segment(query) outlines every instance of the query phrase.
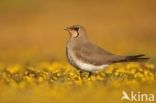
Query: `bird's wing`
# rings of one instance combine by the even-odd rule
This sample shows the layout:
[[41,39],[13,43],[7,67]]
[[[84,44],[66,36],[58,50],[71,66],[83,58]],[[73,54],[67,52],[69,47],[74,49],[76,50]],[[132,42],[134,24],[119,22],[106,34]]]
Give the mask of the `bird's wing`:
[[85,44],[77,46],[73,49],[75,52],[75,56],[80,59],[80,57],[82,61],[96,65],[110,64],[114,62],[121,61],[125,58],[124,57],[112,54],[93,44],[89,43],[90,44]]

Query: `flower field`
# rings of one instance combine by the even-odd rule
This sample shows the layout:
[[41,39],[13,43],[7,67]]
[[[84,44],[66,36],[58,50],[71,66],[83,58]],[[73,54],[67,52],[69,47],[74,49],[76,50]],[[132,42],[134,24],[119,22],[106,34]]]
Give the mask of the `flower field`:
[[147,93],[156,93],[155,87],[156,85],[156,77],[154,67],[154,65],[150,63],[131,63],[113,64],[101,71],[99,71],[90,76],[87,72],[79,73],[80,72],[66,63],[54,62],[42,62],[33,65],[23,64],[15,64],[5,65],[1,63],[0,66],[0,102],[3,103],[75,103],[84,102],[84,103],[88,102],[93,103],[97,102],[102,103],[113,103],[115,102],[120,103],[124,102],[128,103],[128,100],[121,101],[122,91],[139,91]]
[[[136,103],[156,103],[156,97],[154,97],[154,101],[149,101],[150,94],[156,96],[156,39],[156,0],[125,0],[121,1],[109,0],[44,0],[0,0],[0,103]],[[63,30],[65,27],[78,24],[84,26],[87,31],[89,39],[96,45],[111,53],[125,56],[130,55],[144,54],[151,59],[147,62],[137,63],[132,62],[126,63],[121,63],[113,64],[101,71],[98,71],[89,76],[89,73],[85,72],[81,73],[67,62],[65,50],[66,48],[66,44],[69,38],[69,34]],[[125,100],[126,94],[129,98]]]

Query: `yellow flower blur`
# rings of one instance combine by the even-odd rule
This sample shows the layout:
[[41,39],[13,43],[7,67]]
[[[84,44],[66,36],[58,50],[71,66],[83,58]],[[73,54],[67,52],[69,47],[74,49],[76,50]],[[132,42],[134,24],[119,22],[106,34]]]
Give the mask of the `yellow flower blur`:
[[[136,90],[147,91],[151,90],[154,93],[156,93],[155,86],[156,81],[155,76],[154,65],[150,63],[141,63],[143,64],[135,63],[120,63],[111,65],[103,70],[96,72],[90,76],[88,72],[84,72],[80,74],[78,70],[66,63],[52,62],[53,63],[47,62],[42,62],[32,66],[29,66],[20,64],[10,65],[6,66],[1,64],[0,78],[0,88],[1,93],[0,97],[1,98],[1,103],[8,103],[8,96],[13,103],[18,102],[27,103],[26,98],[28,98],[29,103],[40,102],[40,101],[48,103],[55,102],[62,103],[66,103],[91,102],[89,103],[99,102],[103,103],[103,101],[113,103],[110,97],[107,97],[107,95],[111,95],[112,99],[116,99],[116,102],[121,102],[120,97],[123,90]],[[18,99],[15,97],[19,97]]]

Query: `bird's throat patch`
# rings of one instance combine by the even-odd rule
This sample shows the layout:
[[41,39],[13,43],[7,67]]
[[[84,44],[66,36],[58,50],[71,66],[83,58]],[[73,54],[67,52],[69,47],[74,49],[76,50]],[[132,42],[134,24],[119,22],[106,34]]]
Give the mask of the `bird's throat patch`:
[[75,38],[79,36],[79,35],[78,31],[72,30],[71,33],[73,38]]

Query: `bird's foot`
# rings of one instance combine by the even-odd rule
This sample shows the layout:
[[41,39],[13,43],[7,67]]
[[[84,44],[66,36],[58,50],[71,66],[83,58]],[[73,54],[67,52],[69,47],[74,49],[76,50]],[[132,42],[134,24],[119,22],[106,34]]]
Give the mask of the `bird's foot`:
[[88,78],[89,76],[90,78],[93,74],[93,72],[89,72]]
[[91,72],[79,71],[81,79],[86,78],[90,78],[93,74],[93,72]]

